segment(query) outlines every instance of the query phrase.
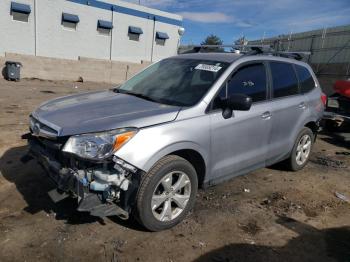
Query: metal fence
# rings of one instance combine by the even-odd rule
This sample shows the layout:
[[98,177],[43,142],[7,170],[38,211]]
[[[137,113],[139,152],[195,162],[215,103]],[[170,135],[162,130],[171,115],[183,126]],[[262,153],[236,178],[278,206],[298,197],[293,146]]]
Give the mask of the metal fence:
[[248,44],[258,44],[271,45],[276,51],[310,51],[311,55],[306,58],[307,62],[310,63],[318,74],[333,74],[345,76],[350,76],[350,25],[341,26],[310,31],[306,32],[283,35],[275,37],[249,41]]

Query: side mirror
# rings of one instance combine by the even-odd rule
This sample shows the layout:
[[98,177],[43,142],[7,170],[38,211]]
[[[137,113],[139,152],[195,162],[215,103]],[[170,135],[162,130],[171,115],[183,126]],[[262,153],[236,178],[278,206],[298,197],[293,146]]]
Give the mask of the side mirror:
[[246,111],[250,110],[252,103],[252,98],[246,95],[242,94],[232,94],[225,100],[224,104],[223,113],[223,117],[226,119],[232,117],[233,112],[231,111],[235,110],[242,111]]

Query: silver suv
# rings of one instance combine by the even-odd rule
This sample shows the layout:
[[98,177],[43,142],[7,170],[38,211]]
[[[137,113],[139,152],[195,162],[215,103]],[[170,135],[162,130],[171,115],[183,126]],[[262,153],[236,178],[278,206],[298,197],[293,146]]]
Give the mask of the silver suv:
[[293,171],[302,169],[308,161],[323,112],[325,100],[313,71],[306,63],[272,54],[197,53],[180,55],[163,60],[150,66],[120,86],[112,90],[62,97],[43,104],[30,115],[30,132],[23,137],[29,140],[31,155],[35,157],[57,184],[57,189],[48,193],[56,202],[71,195],[78,200],[78,210],[102,217],[116,215],[127,220],[132,213],[148,230],[155,231],[169,228],[182,221],[194,205],[198,186],[206,187],[272,164],[283,161]]

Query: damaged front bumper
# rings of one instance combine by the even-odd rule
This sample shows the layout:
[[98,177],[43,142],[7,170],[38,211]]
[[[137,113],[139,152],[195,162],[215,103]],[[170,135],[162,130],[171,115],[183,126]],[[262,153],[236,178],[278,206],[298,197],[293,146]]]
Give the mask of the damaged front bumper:
[[94,216],[102,217],[111,216],[118,216],[123,219],[128,219],[134,200],[138,186],[141,171],[116,157],[99,163],[78,159],[71,155],[66,155],[62,153],[61,148],[63,144],[53,140],[33,136],[29,133],[21,137],[28,140],[29,148],[29,155],[35,158],[38,162],[47,172],[49,176],[57,185],[57,189],[49,192],[49,195],[54,202],[58,202],[67,197],[73,197],[77,199],[78,203],[77,211],[88,212]]

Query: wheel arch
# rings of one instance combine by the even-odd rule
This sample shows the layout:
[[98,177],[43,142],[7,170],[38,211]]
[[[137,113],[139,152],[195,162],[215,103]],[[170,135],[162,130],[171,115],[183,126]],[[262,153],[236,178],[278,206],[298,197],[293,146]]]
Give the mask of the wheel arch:
[[314,136],[314,141],[316,140],[317,132],[318,132],[318,128],[319,128],[316,122],[314,121],[310,121],[308,122],[303,126],[309,128],[313,132]]
[[168,155],[176,155],[181,157],[185,159],[192,164],[196,171],[198,179],[199,186],[202,186],[207,174],[208,166],[208,156],[204,152],[198,145],[191,142],[183,142],[181,143],[177,143],[167,147],[159,151],[153,156],[149,160],[144,167],[144,171],[148,172],[156,163],[158,161],[162,158]]
[[183,150],[178,150],[171,153],[169,154],[172,155],[176,155],[181,157],[187,160],[195,169],[197,174],[198,180],[198,185],[202,187],[205,178],[206,170],[206,165],[204,160],[201,154],[198,152],[192,149],[181,149]]

